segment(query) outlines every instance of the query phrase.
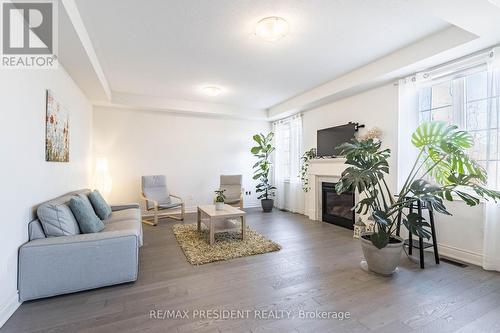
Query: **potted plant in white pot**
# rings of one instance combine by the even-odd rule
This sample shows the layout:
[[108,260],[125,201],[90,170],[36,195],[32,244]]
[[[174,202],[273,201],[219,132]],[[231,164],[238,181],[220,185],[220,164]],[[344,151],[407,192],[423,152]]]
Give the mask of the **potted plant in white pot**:
[[416,213],[409,213],[407,208],[419,200],[435,211],[443,214],[450,215],[443,203],[444,200],[452,201],[454,197],[459,197],[469,206],[478,205],[480,198],[500,200],[500,192],[487,189],[485,186],[487,177],[486,172],[481,166],[467,155],[466,150],[473,145],[472,137],[468,132],[460,130],[454,125],[448,125],[443,122],[427,122],[420,125],[411,137],[412,144],[419,150],[418,155],[409,174],[400,192],[395,197],[391,192],[384,177],[390,172],[387,160],[390,156],[390,149],[382,149],[380,140],[369,139],[360,141],[355,139],[339,146],[348,164],[336,186],[337,193],[356,190],[361,199],[354,208],[358,214],[370,213],[375,222],[375,231],[361,236],[362,248],[369,270],[386,275],[394,272],[399,263],[403,247],[403,240],[396,233],[398,216],[401,214],[403,224],[414,235],[429,239],[431,234],[426,228],[430,225]]
[[258,161],[253,165],[254,171],[253,179],[259,181],[256,187],[256,192],[260,200],[264,212],[271,212],[275,201],[273,200],[276,187],[272,185],[269,178],[270,178],[271,163],[270,158],[275,149],[272,144],[274,133],[270,132],[268,135],[258,134],[253,136],[253,140],[257,143],[257,146],[251,148],[251,153],[258,158]]
[[213,191],[217,194],[216,195],[214,200],[215,202],[215,208],[217,211],[221,211],[224,210],[224,205],[226,197],[224,196],[225,189],[221,189]]

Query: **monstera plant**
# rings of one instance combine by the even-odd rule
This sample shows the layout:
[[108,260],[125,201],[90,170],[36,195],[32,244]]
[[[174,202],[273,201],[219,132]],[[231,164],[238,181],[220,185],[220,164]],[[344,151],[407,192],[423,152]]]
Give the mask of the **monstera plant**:
[[354,190],[358,192],[360,199],[354,208],[360,214],[370,214],[375,222],[375,229],[373,233],[362,235],[361,241],[364,254],[369,269],[382,274],[391,274],[398,265],[403,245],[402,240],[396,234],[398,215],[402,217],[402,222],[411,233],[419,237],[430,239],[429,225],[424,218],[415,213],[409,213],[408,208],[419,201],[434,211],[451,216],[443,201],[452,201],[457,197],[462,199],[469,206],[477,205],[481,198],[496,200],[500,198],[500,192],[486,188],[487,173],[478,163],[468,156],[467,151],[473,144],[472,136],[454,125],[449,125],[443,122],[427,122],[420,125],[412,135],[411,142],[418,150],[418,155],[399,193],[394,195],[387,184],[385,177],[389,172],[388,159],[390,155],[390,149],[381,149],[381,141],[371,139],[360,141],[355,139],[339,146],[348,166],[344,171],[336,187],[338,193]]

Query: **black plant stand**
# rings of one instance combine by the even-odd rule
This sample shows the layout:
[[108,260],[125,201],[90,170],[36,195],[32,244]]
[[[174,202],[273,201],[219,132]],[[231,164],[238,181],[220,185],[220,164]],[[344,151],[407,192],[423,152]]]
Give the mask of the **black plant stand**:
[[[419,237],[418,242],[417,240],[413,240],[413,236],[411,232],[409,232],[409,238],[404,241],[404,245],[409,247],[408,254],[412,255],[413,247],[419,249],[420,259],[420,265],[421,269],[425,269],[424,258],[424,251],[426,248],[433,247],[435,259],[435,263],[440,264],[437,242],[434,220],[433,211],[432,207],[419,200],[415,203],[412,203],[409,208],[409,213],[412,213],[415,208],[416,208],[419,216],[422,217],[422,211],[423,209],[428,211],[430,228],[431,229],[432,243],[424,242],[422,237]],[[401,213],[398,215],[397,228],[396,233],[399,237],[400,231],[402,214]]]

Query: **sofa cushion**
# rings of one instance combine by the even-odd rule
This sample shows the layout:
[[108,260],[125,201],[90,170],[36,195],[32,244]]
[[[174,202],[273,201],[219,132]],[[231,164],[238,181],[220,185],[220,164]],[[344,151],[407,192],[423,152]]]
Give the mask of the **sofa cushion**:
[[131,234],[135,235],[139,240],[139,246],[142,246],[142,239],[141,226],[139,221],[133,219],[131,220],[123,220],[112,223],[106,224],[105,228],[103,232],[118,232],[121,234]]
[[39,220],[35,219],[28,224],[28,236],[30,241],[37,239],[41,239],[46,238],[46,236],[43,230],[43,228]]
[[68,205],[66,200],[58,200],[50,201],[40,205],[37,210],[37,215],[43,228],[44,232],[47,237],[53,237],[80,234],[80,229],[77,221]]
[[80,229],[83,233],[93,233],[98,232],[104,229],[104,224],[95,213],[91,204],[89,200],[85,194],[79,194],[70,199],[69,206],[75,217],[78,222]]
[[142,221],[141,210],[138,208],[131,208],[118,211],[114,211],[108,219],[104,221],[105,225],[105,230],[102,232],[116,232],[116,231],[132,233],[138,237],[139,246],[143,245],[142,225]]
[[88,197],[97,216],[102,220],[109,218],[112,212],[111,208],[109,205],[102,196],[99,191],[95,190],[90,193],[89,193]]
[[108,219],[104,220],[104,224],[113,223],[118,221],[129,220],[134,220],[141,221],[141,214],[140,209],[127,209],[123,210],[117,211],[112,212],[111,216]]

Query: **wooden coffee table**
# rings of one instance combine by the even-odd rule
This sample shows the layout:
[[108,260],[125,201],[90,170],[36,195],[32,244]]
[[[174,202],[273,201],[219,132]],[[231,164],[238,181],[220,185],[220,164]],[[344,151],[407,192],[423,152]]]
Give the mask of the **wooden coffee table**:
[[215,233],[226,232],[234,230],[238,227],[236,223],[230,219],[241,218],[241,232],[242,240],[245,240],[246,221],[245,223],[245,212],[227,204],[224,205],[224,210],[219,211],[215,209],[215,205],[206,205],[198,206],[198,217],[197,221],[198,231],[201,231],[201,223],[203,222],[209,229],[209,241],[210,245],[213,245],[215,241]]

